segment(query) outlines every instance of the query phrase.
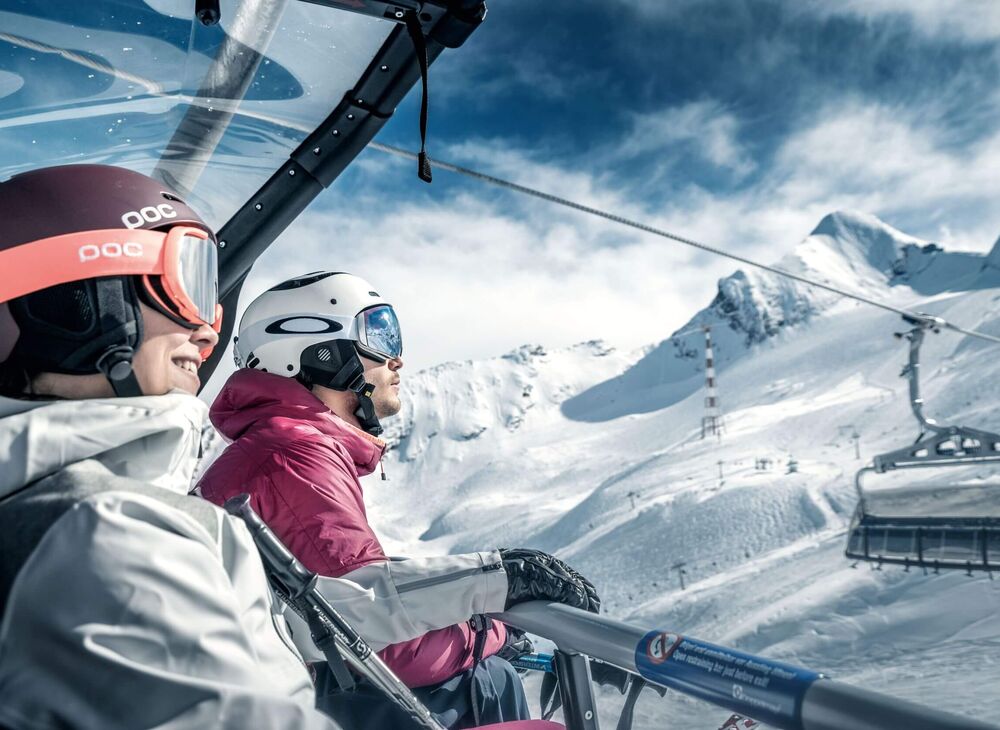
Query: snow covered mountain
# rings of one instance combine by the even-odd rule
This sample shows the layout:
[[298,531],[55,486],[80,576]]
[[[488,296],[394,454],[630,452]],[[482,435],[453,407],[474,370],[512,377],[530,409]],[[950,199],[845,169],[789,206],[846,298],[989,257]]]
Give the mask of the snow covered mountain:
[[[678,332],[711,323],[726,432],[721,441],[699,440],[703,381],[702,334],[670,338],[637,352],[620,352],[598,341],[552,352],[535,345],[483,362],[450,363],[410,376],[403,370],[403,412],[389,425],[388,483],[371,478],[365,485],[371,516],[388,549],[404,554],[462,551],[494,546],[531,546],[557,553],[595,581],[610,615],[635,623],[667,629],[813,667],[843,679],[923,702],[933,690],[935,703],[953,711],[994,716],[999,712],[1000,582],[957,574],[928,575],[850,566],[843,556],[846,525],[855,503],[851,477],[872,455],[911,442],[917,434],[899,372],[906,350],[891,334],[904,328],[899,317],[765,272],[740,270],[719,282],[717,295]],[[901,233],[868,214],[834,213],[778,265],[895,304],[938,314],[963,325],[1000,335],[1000,240],[988,256],[951,252]],[[927,338],[923,389],[931,416],[1000,431],[1000,357],[988,342],[945,333]],[[726,714],[670,692],[664,701],[651,695],[639,703],[636,727],[662,728],[666,719],[684,717],[683,727],[716,727]],[[605,701],[605,725],[613,725],[616,702]],[[675,564],[684,563],[686,590],[681,590]],[[860,433],[860,460],[850,434]],[[760,459],[771,460],[770,469],[754,468]]]

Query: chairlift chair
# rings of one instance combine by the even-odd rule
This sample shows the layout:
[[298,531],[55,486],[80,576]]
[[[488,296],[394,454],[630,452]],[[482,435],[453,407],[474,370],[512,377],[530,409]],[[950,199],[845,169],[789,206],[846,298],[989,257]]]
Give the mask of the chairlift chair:
[[[920,348],[928,331],[939,332],[940,322],[934,316],[924,316],[920,318],[904,317],[911,330],[896,335],[909,341],[909,359],[901,374],[908,379],[910,404],[921,433],[912,445],[875,456],[872,463],[858,471],[855,481],[859,502],[850,526],[846,554],[849,559],[934,569],[960,569],[968,571],[1000,569],[1000,517],[977,514],[969,507],[985,492],[995,491],[995,487],[951,484],[894,489],[890,496],[876,500],[861,484],[866,475],[908,469],[939,469],[1000,463],[1000,435],[969,427],[944,425],[924,416],[919,387]],[[931,514],[920,514],[922,508]]]

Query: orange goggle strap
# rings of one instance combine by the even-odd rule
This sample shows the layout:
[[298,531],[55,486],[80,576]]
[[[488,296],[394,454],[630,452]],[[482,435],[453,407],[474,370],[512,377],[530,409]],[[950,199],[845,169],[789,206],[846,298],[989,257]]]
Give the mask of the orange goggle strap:
[[[0,270],[7,274],[0,282],[0,303],[56,285],[91,278],[126,275],[158,275],[163,277],[164,288],[172,300],[172,307],[153,292],[155,299],[170,311],[176,311],[193,324],[201,322],[188,299],[174,287],[169,275],[176,275],[176,261],[171,266],[164,262],[169,239],[188,235],[208,240],[210,236],[202,229],[184,226],[176,226],[166,233],[141,229],[107,229],[60,235],[16,246],[0,253]],[[218,306],[212,327],[218,332],[221,327],[221,312]]]
[[0,282],[0,303],[57,285],[91,278],[122,275],[163,274],[163,252],[167,236],[162,232],[142,230],[107,229],[60,235],[16,246],[0,253],[0,270],[6,274]]

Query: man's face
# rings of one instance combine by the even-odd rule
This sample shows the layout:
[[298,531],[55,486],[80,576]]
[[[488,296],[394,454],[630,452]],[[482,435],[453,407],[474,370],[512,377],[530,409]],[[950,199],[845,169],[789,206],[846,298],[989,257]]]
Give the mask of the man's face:
[[379,363],[362,356],[361,360],[365,369],[365,378],[367,382],[374,386],[372,401],[377,418],[381,419],[398,414],[401,407],[401,402],[399,398],[399,390],[400,376],[398,372],[403,366],[402,358],[389,359],[384,363]]

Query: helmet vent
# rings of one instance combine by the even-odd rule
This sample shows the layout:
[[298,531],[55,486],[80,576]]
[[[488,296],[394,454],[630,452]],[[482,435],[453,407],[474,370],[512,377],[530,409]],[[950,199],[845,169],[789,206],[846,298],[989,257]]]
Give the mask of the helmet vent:
[[369,295],[375,297],[379,297],[380,295],[375,291],[368,291]]
[[339,272],[314,272],[303,276],[288,280],[272,287],[269,291],[281,291],[294,289],[306,286],[334,275]]

